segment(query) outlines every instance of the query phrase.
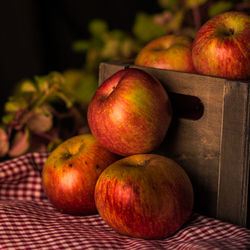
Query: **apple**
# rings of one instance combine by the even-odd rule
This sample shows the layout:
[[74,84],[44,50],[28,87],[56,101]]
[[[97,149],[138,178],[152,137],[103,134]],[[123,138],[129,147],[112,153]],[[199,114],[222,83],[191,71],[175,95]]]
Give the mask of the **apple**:
[[196,72],[192,60],[192,39],[186,36],[178,35],[167,35],[162,37],[157,38],[151,41],[142,48],[139,52],[135,59],[135,64],[138,65],[151,67],[156,68],[173,70],[187,72],[192,72],[192,73]]
[[94,199],[94,190],[97,179],[103,170],[119,158],[117,156],[101,146],[91,134],[84,134],[72,137],[60,144],[49,156],[44,165],[42,172],[42,182],[45,193],[53,205],[61,212],[76,215],[84,215],[93,214],[97,212]]
[[192,55],[194,65],[198,73],[232,79],[248,79],[250,76],[250,17],[246,14],[240,12],[230,11],[216,16],[205,23],[199,30],[193,44]]
[[101,145],[105,147],[112,152],[124,156],[140,153],[150,152],[159,146],[163,140],[170,124],[172,116],[172,109],[169,97],[165,89],[157,79],[143,70],[133,68],[129,68],[118,71],[106,80],[100,85],[89,104],[87,116],[89,125],[91,132]]
[[100,215],[109,226],[121,234],[146,239],[162,239],[174,234],[189,218],[192,212],[194,199],[192,183],[183,168],[170,158],[155,154],[138,154],[123,158],[115,162],[105,169],[99,177],[95,189],[95,200],[97,209]]

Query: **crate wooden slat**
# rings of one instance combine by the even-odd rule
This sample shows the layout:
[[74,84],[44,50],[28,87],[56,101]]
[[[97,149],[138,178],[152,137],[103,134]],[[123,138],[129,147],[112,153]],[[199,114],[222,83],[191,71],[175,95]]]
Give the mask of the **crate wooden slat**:
[[176,160],[179,164],[183,166],[189,175],[193,184],[195,193],[195,210],[203,214],[221,219],[242,226],[248,227],[247,222],[248,215],[249,179],[249,160],[250,100],[250,89],[249,82],[228,80],[227,79],[188,73],[137,66],[132,64],[113,62],[108,63],[101,63],[99,70],[99,84],[119,70],[126,68],[140,68],[150,73],[159,79],[169,93],[174,103],[175,94],[195,97],[199,99],[203,107],[203,115],[198,119],[194,120],[181,117],[174,117],[172,124],[163,143],[156,152],[170,157]]

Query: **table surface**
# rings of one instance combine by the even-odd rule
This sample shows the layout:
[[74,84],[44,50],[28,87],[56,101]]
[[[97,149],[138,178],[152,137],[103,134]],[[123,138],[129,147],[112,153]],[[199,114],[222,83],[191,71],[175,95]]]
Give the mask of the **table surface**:
[[44,163],[48,157],[48,153],[28,153],[28,154],[9,160],[0,163],[0,249],[102,249],[212,249],[250,249],[250,230],[198,214],[193,213],[189,221],[179,230],[173,235],[162,240],[147,240],[120,235],[108,226],[98,214],[87,216],[74,216],[61,213],[55,209],[47,199],[43,191],[41,183],[41,171]]

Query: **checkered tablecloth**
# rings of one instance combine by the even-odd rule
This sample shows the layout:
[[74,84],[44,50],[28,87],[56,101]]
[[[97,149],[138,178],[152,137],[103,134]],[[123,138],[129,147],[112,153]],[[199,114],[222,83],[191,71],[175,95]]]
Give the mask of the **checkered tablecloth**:
[[0,249],[11,249],[15,250],[22,249],[127,249],[147,249],[145,250],[155,249],[250,249],[250,230],[197,214],[193,214],[189,221],[174,235],[163,240],[146,240],[124,236],[117,233],[110,228],[102,219],[98,214],[90,216],[72,216],[58,212],[49,202],[43,192],[41,184],[41,170],[48,154],[44,153],[29,153],[29,154],[10,160],[0,163]]

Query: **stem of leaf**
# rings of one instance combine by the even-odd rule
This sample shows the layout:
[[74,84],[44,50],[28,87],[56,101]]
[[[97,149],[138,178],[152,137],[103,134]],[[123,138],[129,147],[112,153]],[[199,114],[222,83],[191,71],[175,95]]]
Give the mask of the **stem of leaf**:
[[32,131],[33,134],[44,139],[46,139],[46,140],[51,142],[52,141],[55,139],[54,136],[48,135],[50,134],[35,132],[37,131]]
[[199,6],[197,6],[192,9],[194,20],[194,22],[196,30],[198,30],[200,28],[201,24],[201,19]]

